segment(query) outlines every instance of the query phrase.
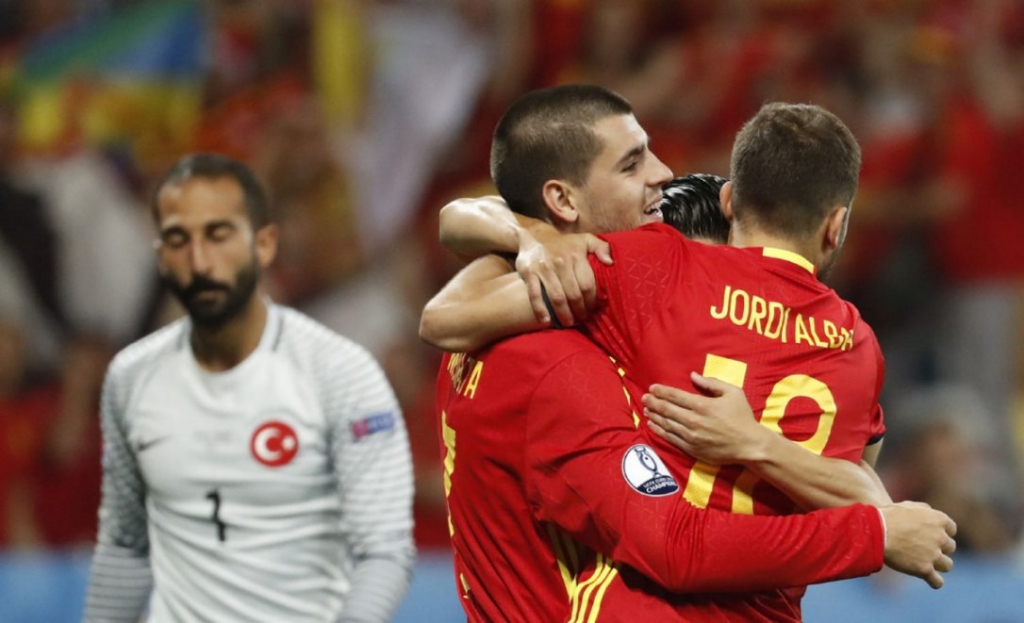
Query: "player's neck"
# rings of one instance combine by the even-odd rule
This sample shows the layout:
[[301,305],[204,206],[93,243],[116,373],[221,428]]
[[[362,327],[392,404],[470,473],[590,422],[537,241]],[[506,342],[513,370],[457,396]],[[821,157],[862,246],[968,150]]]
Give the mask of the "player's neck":
[[221,372],[232,368],[247,358],[259,345],[266,324],[268,313],[267,305],[258,290],[247,305],[238,315],[220,327],[212,327],[193,324],[190,340],[194,356],[200,367],[211,372]]
[[735,222],[731,231],[729,245],[737,247],[748,247],[771,248],[779,249],[800,255],[812,263],[815,267],[819,267],[824,258],[821,256],[820,249],[808,241],[795,240],[791,238],[778,236],[761,230],[755,227],[737,227]]

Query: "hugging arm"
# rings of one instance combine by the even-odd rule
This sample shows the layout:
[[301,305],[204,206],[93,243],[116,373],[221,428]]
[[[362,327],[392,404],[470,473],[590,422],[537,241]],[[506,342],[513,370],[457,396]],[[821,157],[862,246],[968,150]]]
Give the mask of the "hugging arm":
[[440,240],[445,247],[466,261],[491,253],[515,255],[515,269],[525,283],[528,296],[537,320],[547,323],[548,312],[541,295],[541,285],[546,289],[554,312],[562,325],[569,326],[585,315],[595,302],[596,290],[593,273],[587,258],[592,252],[602,263],[611,264],[611,258],[607,243],[591,234],[562,234],[548,222],[513,212],[498,195],[472,199],[456,199],[442,208],[440,214]]
[[537,320],[529,303],[526,285],[501,256],[489,255],[474,260],[454,277],[425,306],[420,319],[419,334],[424,341],[441,349],[452,352],[471,352],[503,337],[545,328],[547,324]]
[[627,455],[642,447],[652,452],[642,431],[635,427],[631,404],[625,399],[615,370],[604,355],[597,352],[571,357],[545,377],[533,397],[527,431],[527,491],[536,519],[553,523],[575,539],[631,567],[674,592],[752,591],[803,585],[865,575],[879,569],[883,558],[892,569],[924,579],[935,589],[943,585],[942,573],[951,570],[956,526],[945,514],[915,502],[874,508],[861,504],[787,516],[757,516],[696,509],[677,491],[658,496],[641,493],[642,485],[626,477]]
[[645,493],[635,474],[651,476],[634,460],[640,471],[627,476],[633,452],[654,453],[643,430],[635,427],[631,406],[624,396],[617,373],[605,355],[596,351],[578,354],[563,362],[542,380],[531,403],[527,434],[527,492],[537,520],[555,524],[571,537],[629,566],[674,592],[748,591],[788,587],[868,574],[882,567],[883,528],[876,509],[861,505],[785,517],[754,516],[696,509],[681,494],[682,483],[673,479],[656,496]]
[[691,379],[695,385],[710,395],[701,395],[662,385],[655,385],[643,400],[652,430],[674,446],[701,460],[716,464],[739,463],[776,487],[805,511],[861,503],[879,506],[891,504],[892,500],[868,463],[863,460],[859,465],[846,460],[820,456],[757,422],[742,389],[722,381],[693,373]]

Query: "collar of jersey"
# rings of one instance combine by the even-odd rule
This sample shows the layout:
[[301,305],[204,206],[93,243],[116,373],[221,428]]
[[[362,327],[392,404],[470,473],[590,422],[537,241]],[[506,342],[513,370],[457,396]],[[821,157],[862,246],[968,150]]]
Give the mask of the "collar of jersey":
[[816,268],[808,259],[794,252],[778,248],[768,247],[763,247],[763,256],[778,259],[792,263],[805,269],[812,275],[816,275]]

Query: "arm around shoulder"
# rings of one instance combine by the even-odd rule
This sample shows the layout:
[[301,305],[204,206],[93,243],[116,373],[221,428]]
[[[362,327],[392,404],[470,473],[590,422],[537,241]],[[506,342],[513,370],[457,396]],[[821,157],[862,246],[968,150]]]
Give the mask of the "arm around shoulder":
[[880,569],[883,559],[883,529],[878,510],[861,505],[804,515],[773,517],[744,515],[696,509],[680,493],[678,480],[663,481],[657,490],[664,495],[652,495],[640,481],[631,481],[623,467],[638,448],[653,461],[658,453],[642,432],[635,427],[614,366],[597,350],[586,360],[578,356],[548,373],[531,400],[528,427],[528,491],[537,520],[552,522],[578,541],[632,567],[673,592],[710,592],[761,590],[802,585],[864,575]]
[[443,350],[454,352],[470,352],[508,335],[542,329],[548,325],[535,319],[526,290],[526,286],[505,260],[497,256],[489,255],[476,260],[462,270],[429,301],[422,312],[419,328],[420,339]]
[[468,261],[489,253],[516,253],[519,248],[519,235],[526,217],[519,216],[512,212],[500,196],[493,195],[476,198],[462,198],[454,200],[442,207],[439,214],[439,236],[441,244],[450,251]]

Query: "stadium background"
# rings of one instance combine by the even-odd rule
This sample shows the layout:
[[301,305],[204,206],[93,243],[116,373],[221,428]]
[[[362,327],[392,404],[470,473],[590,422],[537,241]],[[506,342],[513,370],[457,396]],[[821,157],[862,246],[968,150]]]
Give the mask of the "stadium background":
[[597,82],[625,94],[653,139],[653,149],[675,171],[727,174],[729,146],[739,125],[766,100],[814,101],[840,114],[864,148],[864,170],[847,247],[832,285],[858,305],[881,339],[890,370],[883,397],[890,429],[879,470],[895,498],[923,499],[953,515],[961,529],[957,567],[940,593],[891,574],[812,589],[806,603],[807,621],[1024,621],[1021,442],[1024,425],[1024,6],[1018,0],[463,0],[0,0],[0,549],[0,621],[74,621],[79,619],[98,499],[99,457],[96,396],[105,362],[118,347],[181,313],[156,289],[147,203],[153,181],[184,151],[226,152],[251,164],[270,188],[283,230],[283,250],[268,279],[272,294],[368,347],[381,360],[405,410],[416,459],[419,562],[412,590],[397,621],[443,621],[460,619],[448,557],[431,395],[438,354],[417,340],[418,310],[458,266],[437,244],[436,213],[450,197],[488,193],[487,154],[490,131],[503,109],[524,90],[566,82]]

